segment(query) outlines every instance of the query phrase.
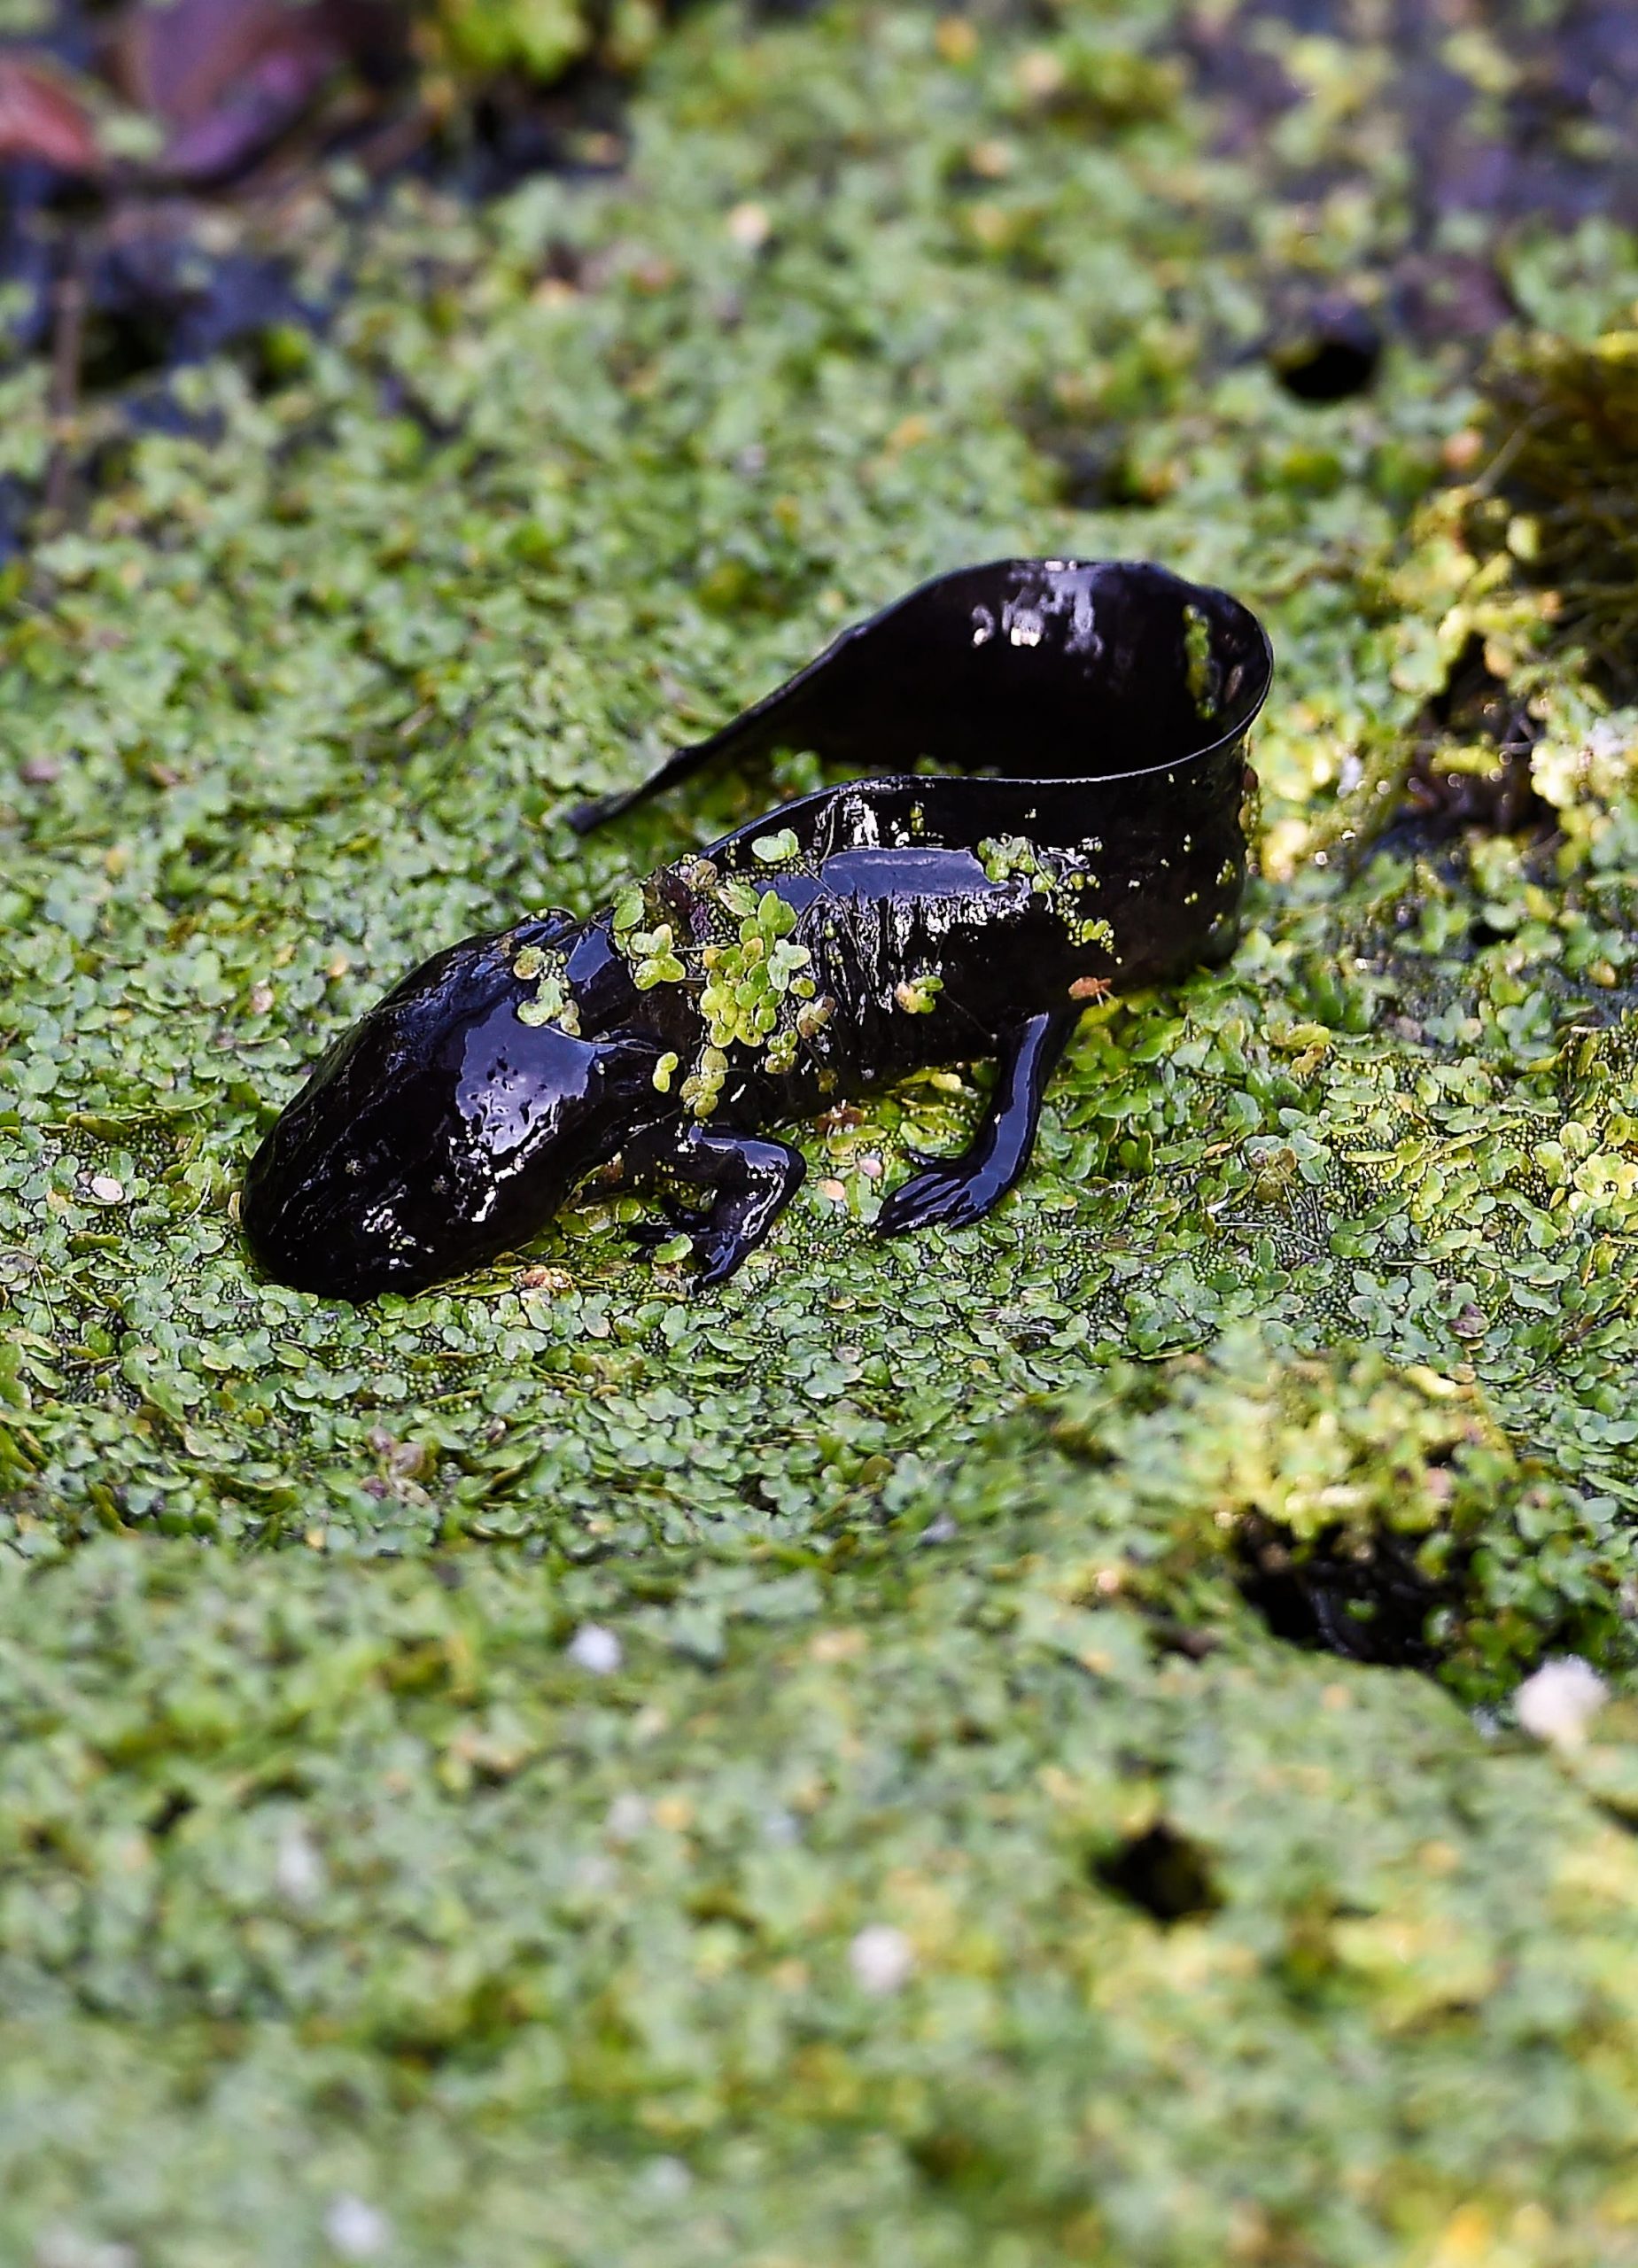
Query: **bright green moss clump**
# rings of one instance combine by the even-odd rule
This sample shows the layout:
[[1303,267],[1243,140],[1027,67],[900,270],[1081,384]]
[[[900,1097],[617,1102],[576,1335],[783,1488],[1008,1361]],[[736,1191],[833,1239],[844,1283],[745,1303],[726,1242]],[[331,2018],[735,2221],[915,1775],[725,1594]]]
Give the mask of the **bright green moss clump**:
[[550,84],[573,66],[591,61],[617,69],[629,69],[648,58],[657,35],[663,11],[656,0],[612,0],[612,4],[599,4],[599,0],[435,0],[426,12],[439,50],[453,66],[464,73],[512,73]]
[[[1122,16],[1070,0],[1029,25],[849,5],[777,27],[690,11],[656,51],[625,176],[537,183],[479,214],[407,185],[381,210],[302,223],[311,277],[354,276],[333,331],[295,353],[181,379],[199,437],[150,432],[112,458],[85,522],[9,574],[0,752],[0,2252],[44,2268],[382,2261],[1159,2268],[1616,2268],[1638,2260],[1638,1902],[1632,1703],[1614,1698],[1580,1748],[1526,1741],[1510,1696],[1545,1650],[1573,1649],[1628,1681],[1638,1438],[1638,838],[1634,715],[1470,491],[1495,424],[1460,353],[1390,350],[1374,392],[1327,408],[1290,400],[1256,353],[1276,287],[1370,272],[1410,224],[1396,154],[1371,128],[1370,42],[1301,43],[1295,109],[1235,159],[1178,66],[1168,0]],[[869,1226],[910,1146],[955,1146],[974,1118],[976,1084],[944,1072],[804,1130],[812,1172],[771,1247],[709,1298],[622,1235],[635,1206],[594,1191],[515,1265],[359,1313],[258,1281],[236,1232],[232,1196],[251,1146],[319,1049],[418,957],[547,904],[635,908],[620,932],[656,984],[680,964],[634,882],[818,777],[801,753],[578,843],[563,815],[737,711],[859,616],[941,568],[1010,552],[1147,555],[1237,590],[1270,622],[1280,675],[1258,739],[1262,870],[1234,961],[1172,993],[1093,1005],[1059,1082],[1026,1187],[978,1231],[879,1247]],[[1363,859],[1421,742],[1482,767],[1489,747],[1433,705],[1472,645],[1530,718],[1552,835],[1393,839]],[[1427,1588],[1440,1676],[1350,1666],[1271,1635],[1246,1585],[1389,1561]],[[1631,329],[1638,253],[1607,229],[1513,236],[1499,253],[1533,323],[1588,340]],[[718,1006],[764,1031],[810,1003],[753,901],[725,932]],[[1,377],[7,466],[37,476],[52,434],[35,369]],[[528,1013],[565,1013],[546,951]],[[713,1064],[662,1066],[698,1108]],[[1319,153],[1350,186],[1314,201]]]
[[[163,2259],[321,2259],[342,2200],[386,2216],[400,2257],[644,2261],[1202,2259],[1427,2260],[1474,2229],[1535,2262],[1632,2259],[1629,2137],[1638,2102],[1632,1934],[1638,1860],[1602,1789],[1626,1737],[1568,1759],[1597,1798],[1517,1739],[1484,1736],[1428,1682],[1275,1652],[1225,1597],[1199,1661],[1128,1600],[1126,1537],[1086,1487],[1060,1503],[1013,1464],[911,1494],[881,1542],[842,1561],[784,1550],[672,1564],[572,1571],[494,1560],[330,1566],[309,1554],[213,1565],[127,1542],[97,1544],[12,1601],[2,1645],[7,2013],[1,2028],[7,2231],[97,2227]],[[1192,1487],[1184,1465],[1116,1465],[1112,1496]],[[619,1635],[613,1671],[580,1667],[569,1639],[588,1627]]]

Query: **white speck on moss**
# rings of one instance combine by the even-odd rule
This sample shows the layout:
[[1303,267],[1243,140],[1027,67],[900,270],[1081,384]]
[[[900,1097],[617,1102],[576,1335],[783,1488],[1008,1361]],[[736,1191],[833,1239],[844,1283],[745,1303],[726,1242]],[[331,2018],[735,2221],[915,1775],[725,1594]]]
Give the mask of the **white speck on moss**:
[[675,2156],[661,2156],[651,2160],[642,2171],[640,2184],[651,2199],[662,2203],[676,2203],[687,2194],[693,2186],[693,2173],[684,2161]]
[[772,230],[772,220],[765,207],[755,202],[743,202],[732,208],[726,218],[726,230],[733,242],[746,252],[756,252],[765,243]]
[[881,1997],[898,1992],[908,1980],[916,1964],[913,1948],[904,1933],[890,1924],[876,1923],[861,1930],[850,1943],[849,1957],[855,1978],[864,1991]]
[[1519,1686],[1513,1699],[1518,1722],[1535,1738],[1562,1748],[1575,1748],[1584,1741],[1588,1725],[1608,1697],[1605,1683],[1590,1665],[1578,1656],[1549,1660]]
[[312,1907],[322,1894],[325,1885],[325,1873],[322,1856],[300,1822],[291,1822],[285,1827],[280,1837],[275,1861],[275,1880],[281,1896],[292,1904],[302,1907]]
[[567,1650],[569,1658],[579,1666],[596,1674],[608,1674],[618,1669],[623,1658],[623,1649],[616,1634],[603,1627],[587,1624],[578,1629]]
[[605,1821],[605,1831],[611,1839],[622,1843],[631,1841],[643,1831],[649,1821],[650,1808],[647,1800],[634,1790],[628,1790],[618,1792],[610,1803]]
[[354,2195],[344,2194],[334,2199],[324,2218],[324,2233],[332,2249],[345,2259],[370,2259],[382,2254],[391,2233],[388,2219],[378,2209]]
[[72,2229],[59,2225],[46,2230],[38,2240],[33,2256],[34,2268],[137,2268],[137,2255],[130,2247],[119,2243],[82,2237]]
[[113,1176],[97,1175],[92,1177],[89,1185],[90,1194],[99,1203],[110,1206],[119,1205],[125,1201],[126,1192],[123,1184]]

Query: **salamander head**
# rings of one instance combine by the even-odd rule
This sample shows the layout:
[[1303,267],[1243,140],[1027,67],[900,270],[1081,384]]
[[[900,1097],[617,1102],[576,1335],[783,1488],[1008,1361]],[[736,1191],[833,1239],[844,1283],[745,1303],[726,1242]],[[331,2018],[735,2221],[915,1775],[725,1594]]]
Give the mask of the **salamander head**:
[[627,1133],[664,1112],[652,1082],[658,1046],[637,1033],[617,1029],[586,1038],[517,1015],[534,989],[515,971],[519,932],[465,941],[417,968],[333,1047],[260,1145],[247,1173],[242,1201],[242,1223],[264,1266],[279,1280],[302,1290],[361,1302],[386,1291],[410,1293],[481,1263],[538,1231],[587,1172],[617,1153]]

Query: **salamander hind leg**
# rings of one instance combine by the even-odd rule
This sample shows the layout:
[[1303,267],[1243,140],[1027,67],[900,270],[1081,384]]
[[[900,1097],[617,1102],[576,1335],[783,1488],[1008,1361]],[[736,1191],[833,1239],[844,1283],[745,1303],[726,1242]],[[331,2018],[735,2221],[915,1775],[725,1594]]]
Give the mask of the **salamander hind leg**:
[[800,1152],[788,1145],[725,1128],[693,1126],[659,1163],[669,1180],[699,1191],[708,1202],[698,1213],[672,1200],[661,1200],[675,1231],[690,1234],[699,1286],[724,1282],[765,1239],[803,1178],[807,1168]]
[[1052,1013],[1031,1018],[1009,1035],[1000,1054],[995,1089],[985,1117],[969,1149],[955,1159],[926,1166],[886,1198],[876,1222],[879,1234],[904,1234],[936,1223],[951,1227],[967,1226],[983,1217],[1021,1178],[1029,1163],[1037,1130],[1044,1089],[1075,1023],[1075,1015]]

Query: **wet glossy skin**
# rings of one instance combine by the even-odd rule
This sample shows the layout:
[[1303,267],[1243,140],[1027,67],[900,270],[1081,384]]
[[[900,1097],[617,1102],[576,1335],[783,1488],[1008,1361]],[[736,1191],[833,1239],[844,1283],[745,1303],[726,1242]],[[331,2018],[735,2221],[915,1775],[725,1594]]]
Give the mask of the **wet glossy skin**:
[[1261,628],[1238,602],[1147,566],[1021,560],[940,578],[846,634],[812,665],[710,740],[680,751],[636,793],[576,813],[584,830],[717,758],[800,746],[887,774],[802,798],[649,878],[635,900],[581,922],[554,913],[450,948],[416,969],[330,1050],[258,1151],[245,1182],[243,1223],[265,1266],[296,1287],[352,1300],[415,1289],[482,1263],[535,1234],[590,1170],[614,1166],[689,1231],[703,1281],[722,1279],[764,1239],[803,1175],[801,1153],[765,1131],[920,1067],[994,1056],[998,1076],[983,1125],[960,1158],[928,1163],[882,1207],[883,1233],[980,1219],[1025,1169],[1046,1081],[1086,1000],[1174,976],[1232,950],[1245,871],[1243,736],[1268,689],[1270,655]]

